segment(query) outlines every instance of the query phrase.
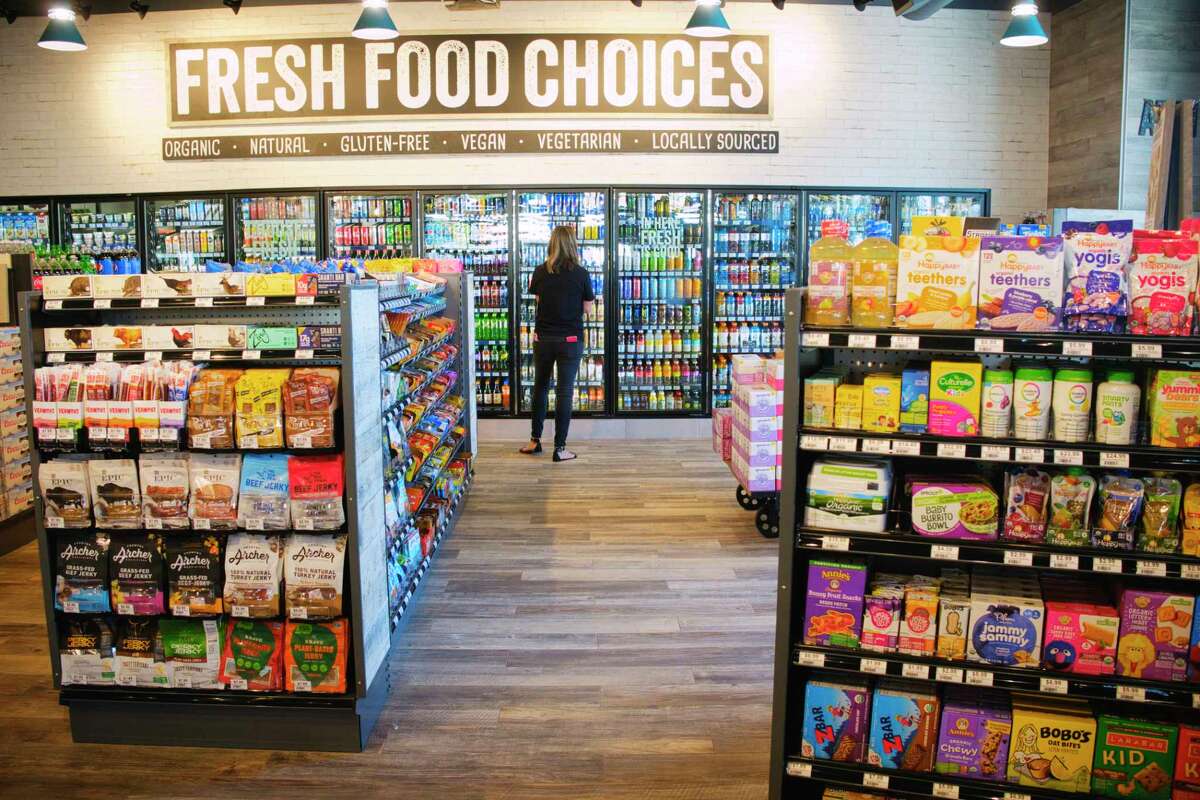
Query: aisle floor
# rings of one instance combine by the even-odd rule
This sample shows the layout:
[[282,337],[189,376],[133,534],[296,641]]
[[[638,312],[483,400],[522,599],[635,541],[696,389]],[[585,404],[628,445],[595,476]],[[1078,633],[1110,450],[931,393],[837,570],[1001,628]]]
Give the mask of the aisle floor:
[[516,456],[508,444],[484,446],[466,511],[430,574],[406,638],[392,657],[392,696],[366,753],[352,755],[79,745],[71,743],[66,716],[49,684],[34,544],[0,559],[0,797],[340,798],[397,797],[444,800],[623,800],[736,800],[765,798],[768,767],[776,546],[756,535],[750,514],[735,506],[731,476],[702,441],[581,443],[581,461],[568,465]]

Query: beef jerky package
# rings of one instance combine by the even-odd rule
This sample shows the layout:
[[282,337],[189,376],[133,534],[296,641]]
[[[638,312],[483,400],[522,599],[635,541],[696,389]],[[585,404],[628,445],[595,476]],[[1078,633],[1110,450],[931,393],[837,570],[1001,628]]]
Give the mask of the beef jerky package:
[[115,644],[115,681],[117,685],[133,687],[153,687],[166,688],[168,684],[167,670],[157,626],[157,618],[126,617],[118,620]]
[[238,492],[240,480],[241,454],[191,454],[189,460],[190,482],[190,516],[195,529],[215,529],[230,530],[236,528],[237,518]]
[[109,592],[109,537],[106,533],[62,533],[54,538],[56,553],[55,608],[68,613],[106,613],[111,611]]
[[87,462],[87,466],[96,526],[104,528],[136,528],[140,526],[141,510],[140,491],[136,463],[131,459],[94,459]]
[[292,524],[295,529],[326,530],[339,528],[346,522],[342,499],[344,483],[343,478],[344,455],[338,454],[333,456],[293,456],[289,462],[289,472]]
[[164,618],[159,621],[159,627],[170,686],[174,688],[219,689],[223,687],[219,680],[221,645],[221,633],[219,620],[195,620]]
[[111,685],[115,679],[113,644],[113,634],[108,620],[102,617],[68,617],[60,624],[60,657],[63,685]]
[[45,506],[45,527],[50,528],[91,527],[90,497],[87,465],[83,461],[56,459],[42,464],[38,472],[39,486]]
[[191,527],[188,513],[189,491],[189,471],[187,458],[182,456],[155,454],[151,455],[143,454],[138,461],[144,524],[146,528],[185,529]]
[[346,669],[347,623],[345,619],[336,619],[326,622],[287,622],[287,644],[285,652],[286,687],[289,692],[341,693],[346,691]]
[[279,588],[281,577],[281,555],[283,546],[280,537],[254,534],[231,534],[226,543],[224,601],[228,614],[237,618],[264,618],[275,617],[280,614]]
[[226,627],[223,658],[221,664],[220,681],[235,690],[262,691],[278,691],[282,689],[283,642],[284,624],[278,621],[236,620],[231,619]]
[[341,616],[345,551],[347,539],[345,535],[296,534],[288,537],[284,558],[284,582],[286,594],[286,616],[291,619],[325,619]]
[[171,614],[177,617],[203,617],[219,615],[224,611],[222,591],[222,556],[221,537],[215,534],[172,535],[166,539],[166,561],[169,591],[168,601]]
[[109,552],[109,575],[111,583],[112,602],[118,614],[136,616],[158,615],[165,611],[164,577],[165,568],[162,538],[156,534],[114,534]]
[[238,507],[238,526],[247,530],[284,530],[289,526],[288,465],[289,456],[280,454],[246,454],[243,459]]

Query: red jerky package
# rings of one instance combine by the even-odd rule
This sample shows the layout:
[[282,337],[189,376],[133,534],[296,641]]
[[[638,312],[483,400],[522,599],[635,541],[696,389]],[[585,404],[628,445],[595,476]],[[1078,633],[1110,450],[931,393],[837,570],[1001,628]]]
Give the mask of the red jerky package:
[[293,692],[342,693],[346,692],[346,673],[347,623],[345,619],[341,618],[326,622],[302,622],[288,621],[287,626],[287,645],[285,653],[286,677],[286,689]]
[[279,691],[282,687],[283,623],[276,621],[252,620],[236,620],[230,619],[226,630],[224,651],[220,666],[219,681],[236,690],[261,691]]
[[342,453],[331,456],[292,456],[289,461],[289,485],[292,521],[294,529],[327,530],[340,528],[346,522],[343,503],[344,481],[344,462]]

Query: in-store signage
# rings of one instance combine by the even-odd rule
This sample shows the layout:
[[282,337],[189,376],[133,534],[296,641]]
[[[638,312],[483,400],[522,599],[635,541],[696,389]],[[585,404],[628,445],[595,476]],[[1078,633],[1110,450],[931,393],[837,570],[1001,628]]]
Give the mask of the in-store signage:
[[707,40],[674,35],[608,34],[478,34],[416,36],[387,41],[365,41],[353,38],[323,38],[288,40],[240,40],[168,44],[170,120],[171,124],[456,115],[705,115],[766,116],[770,114],[770,40],[768,36],[735,36]]
[[[693,153],[770,154],[779,152],[779,131],[630,129],[616,130],[556,130],[430,131],[274,134],[258,135],[169,137],[162,140],[162,159],[169,161],[251,158],[345,156],[516,154],[597,154],[620,153],[669,154]],[[675,231],[664,228],[653,235],[675,235]]]

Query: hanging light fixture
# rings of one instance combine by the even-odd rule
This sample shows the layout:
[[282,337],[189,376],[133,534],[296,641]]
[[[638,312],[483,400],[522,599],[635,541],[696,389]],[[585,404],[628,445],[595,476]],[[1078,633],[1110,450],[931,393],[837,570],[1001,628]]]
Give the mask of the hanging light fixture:
[[75,23],[75,12],[69,8],[55,7],[48,11],[49,21],[45,30],[37,43],[39,47],[55,51],[74,52],[86,50],[87,46]]
[[726,36],[730,34],[730,27],[721,9],[721,0],[696,0],[696,7],[685,30],[686,34],[696,37],[709,38]]
[[1030,47],[1043,45],[1048,42],[1048,38],[1038,18],[1038,6],[1035,0],[1015,0],[1011,11],[1012,19],[1000,41],[1002,45],[1012,47]]
[[399,34],[397,29],[387,10],[387,0],[363,0],[363,9],[353,31],[353,37],[368,40],[385,40],[397,38]]

